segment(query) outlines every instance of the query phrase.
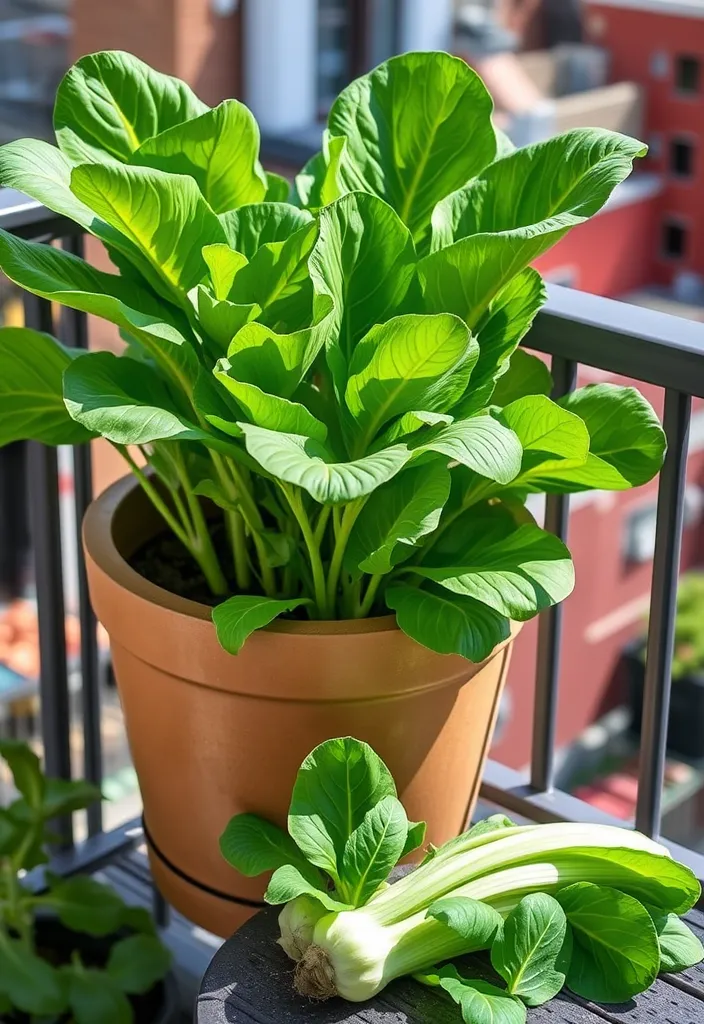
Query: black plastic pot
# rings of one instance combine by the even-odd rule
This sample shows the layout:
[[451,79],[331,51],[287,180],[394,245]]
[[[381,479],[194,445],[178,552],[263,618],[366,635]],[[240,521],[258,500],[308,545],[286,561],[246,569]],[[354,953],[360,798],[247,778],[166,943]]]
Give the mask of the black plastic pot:
[[[125,934],[96,938],[72,931],[64,926],[54,917],[37,918],[35,932],[37,947],[41,955],[56,965],[70,962],[73,951],[79,952],[84,965],[91,967],[100,967],[106,964],[112,945]],[[133,1007],[135,1024],[178,1024],[182,1019],[177,986],[174,977],[170,974],[144,995],[129,997]],[[22,1013],[1,1019],[9,1024],[27,1024],[30,1018]],[[62,1024],[65,1018],[57,1018],[56,1021],[47,1021],[43,1024]]]
[[[704,759],[704,675],[689,675],[672,681],[670,712],[668,727],[668,750],[691,760]],[[631,732],[640,737],[643,702],[645,666],[643,644],[637,643],[626,649],[623,655],[628,668],[629,703],[632,711]]]

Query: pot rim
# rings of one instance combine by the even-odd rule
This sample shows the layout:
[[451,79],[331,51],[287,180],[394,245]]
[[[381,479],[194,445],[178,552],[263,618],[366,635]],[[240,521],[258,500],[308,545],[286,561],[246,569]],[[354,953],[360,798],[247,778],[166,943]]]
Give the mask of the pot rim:
[[[121,505],[140,485],[130,473],[109,486],[92,500],[85,513],[83,523],[83,542],[90,557],[103,572],[126,590],[159,607],[205,621],[211,621],[212,607],[180,596],[153,583],[132,568],[117,546],[114,536],[113,520]],[[363,619],[293,621],[277,619],[257,632],[321,636],[366,634],[399,630],[394,614]]]

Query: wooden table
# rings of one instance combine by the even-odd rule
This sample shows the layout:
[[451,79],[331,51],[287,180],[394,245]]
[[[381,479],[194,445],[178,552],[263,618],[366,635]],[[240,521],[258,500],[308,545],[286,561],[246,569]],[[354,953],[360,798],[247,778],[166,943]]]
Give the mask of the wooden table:
[[[256,916],[241,929],[218,951],[203,979],[196,1009],[196,1024],[462,1024],[460,1009],[441,994],[407,979],[394,982],[373,1001],[363,1004],[350,1004],[338,999],[322,1004],[311,1003],[295,995],[292,989],[292,963],[275,942],[278,935],[277,910],[267,909]],[[528,1024],[704,1024],[704,964],[678,975],[661,977],[650,990],[629,1003],[617,1006],[598,1006],[564,993],[543,1007],[528,1011]],[[466,958],[463,966],[474,976],[496,981],[487,963],[475,958]],[[700,937],[704,939],[704,914],[693,910],[686,919]]]

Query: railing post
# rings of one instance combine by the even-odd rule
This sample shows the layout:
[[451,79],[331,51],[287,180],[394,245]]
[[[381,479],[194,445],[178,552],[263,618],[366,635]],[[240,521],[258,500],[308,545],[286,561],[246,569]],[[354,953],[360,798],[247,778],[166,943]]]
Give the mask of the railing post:
[[668,452],[660,475],[645,674],[643,713],[641,733],[639,780],[635,828],[651,836],[659,835],[670,700],[672,660],[684,506],[689,429],[691,414],[691,396],[669,389],[665,392],[664,425],[668,446]]

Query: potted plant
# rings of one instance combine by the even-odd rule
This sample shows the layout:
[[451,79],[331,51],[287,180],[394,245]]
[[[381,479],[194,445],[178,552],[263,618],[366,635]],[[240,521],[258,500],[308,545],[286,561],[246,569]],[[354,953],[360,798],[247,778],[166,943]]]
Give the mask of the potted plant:
[[468,65],[444,53],[408,54],[391,60],[345,89],[332,108],[323,149],[298,175],[292,197],[284,180],[261,170],[258,128],[247,108],[233,99],[208,110],[183,83],[156,73],[127,54],[109,52],[85,57],[69,71],[58,92],[55,117],[58,148],[31,139],[0,148],[0,179],[68,217],[102,241],[120,273],[105,273],[60,250],[0,235],[0,267],[17,284],[46,298],[102,317],[121,328],[125,354],[70,352],[45,335],[18,329],[0,333],[0,444],[25,436],[54,445],[106,437],[124,457],[133,475],[98,498],[86,517],[84,535],[93,606],[109,633],[133,758],[140,781],[153,871],[166,896],[191,919],[225,935],[261,902],[262,885],[228,871],[218,855],[217,837],[233,813],[249,810],[283,823],[289,788],[303,754],[328,737],[352,731],[375,746],[390,765],[410,814],[428,821],[430,840],[440,843],[461,830],[477,793],[513,638],[521,623],[571,593],[574,572],[566,546],[539,527],[523,506],[527,493],[629,488],[649,480],[661,466],[665,444],[658,418],[637,390],[605,384],[583,388],[554,404],[547,366],[519,348],[546,296],[532,260],[599,209],[645,149],[640,142],[601,129],[580,129],[517,152],[493,129],[488,91]]
[[50,820],[83,809],[101,796],[98,790],[83,781],[71,782],[44,777],[37,757],[25,743],[0,741],[0,754],[11,770],[19,797],[0,813],[0,906],[0,1018],[13,1024],[40,1020],[48,1024],[174,1024],[181,1017],[173,983],[168,974],[170,955],[156,935],[152,919],[145,909],[126,905],[112,888],[86,876],[58,877],[45,868],[44,885],[39,891],[27,885],[26,872],[50,861],[46,845],[51,839]]
[[[668,726],[668,749],[675,753],[694,760],[704,758],[704,571],[691,571],[682,576],[678,587],[672,671],[672,686]],[[641,637],[626,648],[624,655],[628,669],[629,701],[632,712],[631,728],[636,736],[640,735],[643,704],[645,669],[645,639]]]

